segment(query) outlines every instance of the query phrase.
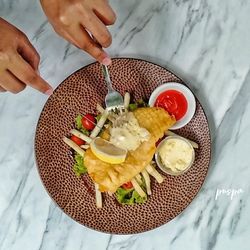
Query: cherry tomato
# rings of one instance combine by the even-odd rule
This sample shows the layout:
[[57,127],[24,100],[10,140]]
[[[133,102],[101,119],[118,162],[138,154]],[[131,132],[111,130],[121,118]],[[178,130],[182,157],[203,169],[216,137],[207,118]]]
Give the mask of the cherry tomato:
[[71,140],[77,144],[79,146],[83,145],[84,143],[85,145],[85,141],[74,135],[72,135],[71,138]]
[[128,182],[123,184],[122,187],[122,188],[127,189],[131,189],[133,186],[131,181]]
[[186,114],[188,108],[188,104],[185,96],[180,92],[176,90],[167,90],[159,95],[156,100],[155,105],[156,107],[160,107],[165,109],[170,115],[174,115],[176,120],[178,121],[179,120]]
[[83,127],[88,130],[92,130],[96,127],[95,126],[96,121],[94,116],[90,114],[85,114],[87,115],[83,116],[82,121],[81,119],[82,125]]

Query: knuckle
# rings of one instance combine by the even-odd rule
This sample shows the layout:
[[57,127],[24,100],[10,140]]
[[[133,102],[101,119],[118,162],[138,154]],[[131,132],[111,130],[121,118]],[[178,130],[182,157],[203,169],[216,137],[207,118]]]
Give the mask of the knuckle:
[[105,48],[110,46],[112,42],[112,38],[110,34],[105,33],[101,35],[100,38],[102,46],[105,47]]
[[36,82],[37,80],[37,75],[34,73],[30,73],[30,74],[26,76],[26,82],[31,84]]
[[58,17],[58,26],[62,26],[61,25],[66,27],[69,26],[70,23],[69,22],[68,15],[67,17],[66,13],[61,13]]
[[19,93],[25,89],[26,85],[22,84],[18,84],[20,85],[15,86],[15,88],[13,88],[10,92],[14,94],[18,94]]
[[11,62],[11,54],[7,51],[1,50],[0,48],[0,62],[2,62],[6,64],[10,62]]
[[91,46],[91,44],[89,43],[81,43],[79,46],[79,48],[85,51],[86,51],[90,50]]

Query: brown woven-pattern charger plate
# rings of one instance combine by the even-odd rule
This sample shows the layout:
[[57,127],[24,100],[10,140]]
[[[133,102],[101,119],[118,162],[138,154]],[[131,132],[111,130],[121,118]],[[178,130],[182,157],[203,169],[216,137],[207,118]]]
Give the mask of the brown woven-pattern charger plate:
[[[54,93],[48,100],[41,114],[37,127],[35,142],[35,151],[38,169],[44,186],[51,197],[65,213],[78,222],[86,226],[99,231],[118,234],[133,234],[153,229],[168,222],[179,214],[189,205],[196,195],[204,182],[209,166],[211,149],[210,134],[207,119],[200,103],[196,100],[197,105],[195,115],[189,124],[176,132],[199,143],[199,148],[196,152],[195,162],[189,171],[178,177],[166,175],[163,184],[157,184],[152,177],[152,195],[144,205],[122,206],[117,203],[114,197],[103,195],[103,209],[96,208],[95,201],[94,187],[89,177],[85,175],[81,178],[77,178],[72,169],[74,162],[69,148],[62,140],[63,136],[69,135],[70,129],[74,127],[75,117],[79,114],[96,113],[96,103],[103,103],[107,91],[99,63],[94,63],[83,68],[74,73],[61,83]],[[167,82],[176,82],[183,83],[181,79],[163,67],[142,60],[118,58],[113,60],[110,70],[114,87],[123,94],[127,91],[131,93],[135,99],[148,98],[154,89],[161,84]]]

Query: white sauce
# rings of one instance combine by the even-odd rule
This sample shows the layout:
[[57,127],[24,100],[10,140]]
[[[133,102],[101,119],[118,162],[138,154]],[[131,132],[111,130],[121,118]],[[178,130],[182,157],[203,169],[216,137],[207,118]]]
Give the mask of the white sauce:
[[110,142],[116,146],[130,151],[135,150],[139,147],[141,143],[148,140],[150,136],[150,133],[144,128],[140,127],[138,122],[132,112],[128,112],[118,119],[115,124],[110,130]]
[[190,164],[192,160],[193,156],[193,148],[188,143],[181,139],[173,138],[167,140],[160,146],[159,151],[159,155],[162,162],[165,166],[175,172],[178,171],[182,171],[186,169]]

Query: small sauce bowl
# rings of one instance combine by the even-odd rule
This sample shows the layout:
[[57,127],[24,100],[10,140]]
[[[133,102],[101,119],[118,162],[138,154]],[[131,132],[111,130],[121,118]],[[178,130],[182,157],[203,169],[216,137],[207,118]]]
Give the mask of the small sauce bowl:
[[[155,155],[155,159],[158,166],[163,172],[170,175],[177,176],[181,175],[188,171],[192,165],[195,159],[195,153],[194,149],[191,144],[188,140],[180,136],[169,136],[167,137],[161,141],[157,147]],[[187,145],[188,148],[190,148],[191,158],[190,162],[187,163],[186,166],[183,170],[178,170],[176,169],[174,170],[169,167],[166,166],[162,160],[159,152],[166,143],[170,142],[171,139],[173,142],[179,140],[183,142]],[[178,150],[176,147],[175,152]],[[183,153],[183,152],[184,151],[180,152]]]

